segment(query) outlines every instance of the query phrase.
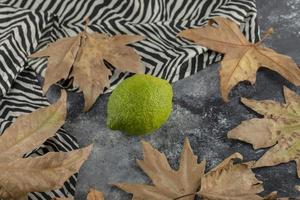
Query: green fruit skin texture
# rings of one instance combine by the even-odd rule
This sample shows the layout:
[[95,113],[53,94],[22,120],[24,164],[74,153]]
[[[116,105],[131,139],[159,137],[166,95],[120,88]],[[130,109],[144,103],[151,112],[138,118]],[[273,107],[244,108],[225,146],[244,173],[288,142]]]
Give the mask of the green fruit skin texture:
[[149,75],[135,75],[121,82],[118,87],[113,92],[109,98],[107,113],[107,126],[114,130],[119,130],[128,134],[129,135],[143,135],[154,131],[161,127],[161,126],[168,118],[172,110],[172,101],[173,95],[172,86],[165,80]]

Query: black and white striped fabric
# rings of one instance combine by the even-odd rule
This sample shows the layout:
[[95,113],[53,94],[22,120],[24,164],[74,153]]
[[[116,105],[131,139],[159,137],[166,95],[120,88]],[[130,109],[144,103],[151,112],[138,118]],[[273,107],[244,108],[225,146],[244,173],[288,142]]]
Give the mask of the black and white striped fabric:
[[[89,18],[88,32],[99,32],[111,35],[120,34],[138,34],[146,37],[146,39],[131,45],[141,57],[146,69],[145,73],[153,75],[173,82],[196,73],[210,64],[220,60],[221,55],[176,36],[180,31],[189,28],[201,26],[214,16],[221,16],[229,18],[237,22],[244,34],[251,42],[259,41],[259,29],[257,23],[255,0],[182,0],[178,1],[164,0],[56,0],[0,0],[0,92],[2,96],[0,100],[0,131],[3,132],[13,121],[19,115],[33,111],[49,104],[43,95],[37,80],[37,75],[44,75],[47,64],[46,59],[28,59],[28,55],[47,46],[51,42],[64,37],[74,36],[83,30],[85,17]],[[62,129],[57,132],[56,137],[50,138],[43,146],[25,156],[37,156],[52,151],[67,151],[78,148],[76,140]],[[74,195],[76,180],[76,174],[66,182],[64,187],[58,190],[41,193],[31,193],[28,199],[50,199],[55,196],[64,197]],[[111,90],[122,80],[130,75],[114,70],[111,82]]]
[[1,54],[0,61],[0,96],[6,93],[11,86],[16,77],[20,72],[24,70],[25,63],[27,62],[27,58],[30,54],[30,53],[36,49],[37,45],[43,37],[43,34],[47,34],[47,32],[51,30],[53,26],[53,21],[52,17],[46,14],[34,12],[27,10],[19,9],[4,5],[0,4],[0,50]]

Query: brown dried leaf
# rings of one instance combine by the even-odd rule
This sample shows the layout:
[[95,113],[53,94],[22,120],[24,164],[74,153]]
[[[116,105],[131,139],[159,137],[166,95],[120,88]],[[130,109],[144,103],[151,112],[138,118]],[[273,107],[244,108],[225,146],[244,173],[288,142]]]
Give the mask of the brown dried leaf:
[[91,150],[91,146],[71,152],[55,152],[48,153],[43,156],[25,158],[21,158],[24,154],[40,146],[47,138],[54,136],[56,132],[65,121],[66,113],[66,94],[64,91],[61,98],[54,104],[44,108],[41,108],[29,114],[18,117],[14,123],[8,128],[0,138],[0,199],[6,200],[27,199],[26,196],[28,192],[42,192],[62,187],[63,183],[72,175],[78,171],[80,167],[87,158]]
[[149,143],[143,142],[144,154],[144,160],[138,162],[139,165],[143,170],[151,179],[154,186],[149,185],[120,183],[115,185],[125,191],[133,194],[133,199],[154,200],[172,200],[176,199],[185,200],[193,200],[196,194],[200,195],[202,199],[211,200],[237,200],[241,199],[258,200],[262,200],[263,198],[256,195],[263,190],[261,183],[255,177],[249,166],[246,164],[236,164],[234,165],[232,160],[236,158],[243,158],[240,154],[236,153],[226,159],[214,169],[204,175],[205,165],[205,161],[198,164],[197,161],[197,156],[194,155],[190,146],[188,139],[186,139],[181,157],[179,171],[172,170],[165,156],[165,155],[154,149]]
[[236,153],[226,159],[215,168],[203,176],[201,180],[201,188],[198,194],[203,200],[238,200],[242,199],[253,200],[261,200],[264,199],[256,194],[261,193],[263,190],[262,182],[258,181],[253,173],[247,164],[233,164],[233,160],[237,158],[242,159],[242,155]]
[[45,77],[44,81],[43,88],[44,93],[46,93],[50,86],[60,80],[60,79],[67,78],[74,62],[78,51],[80,46],[81,37],[81,33],[79,36],[60,39],[56,42],[52,43],[45,49],[37,52],[31,55],[31,57],[35,58],[42,57],[48,57],[48,64],[47,69],[45,73]]
[[[197,162],[197,157],[193,153],[189,142],[186,138],[184,145],[184,148],[181,155],[180,162],[179,170],[176,171],[172,169],[168,163],[167,159],[164,154],[161,153],[155,149],[147,142],[142,142],[143,148],[144,160],[138,160],[138,164],[143,170],[151,179],[154,186],[139,184],[130,184],[124,183],[116,184],[116,186],[125,191],[133,194],[133,199],[156,200],[168,200],[173,199],[186,194],[196,193],[200,186],[201,178],[203,176],[205,168],[205,160],[199,164]],[[184,200],[191,200],[195,198],[195,194],[188,197],[184,198]]]
[[27,114],[19,116],[11,126],[7,128],[3,135],[0,138],[0,161],[13,159],[16,157],[21,157],[25,154],[38,147],[45,141],[49,138],[55,135],[56,131],[64,124],[66,115],[66,92],[63,92],[61,98],[54,104],[47,107],[38,109],[34,112]]
[[86,159],[89,155],[92,148],[92,146],[80,149],[69,152],[52,152],[48,153],[43,156],[36,157],[22,158],[17,158],[11,161],[7,162],[6,161],[0,162],[0,183],[2,187],[0,189],[0,197],[5,200],[14,200],[24,196],[30,192],[44,192],[53,189],[57,189],[61,188],[66,180],[75,173],[76,173]]
[[286,88],[284,88],[284,92],[286,103],[282,104],[271,100],[260,101],[250,100],[242,98],[242,102],[248,107],[260,114],[264,116],[264,118],[256,118],[245,121],[228,133],[229,138],[241,140],[246,142],[252,144],[255,149],[260,148],[272,147],[253,165],[254,168],[258,167],[271,166],[296,160],[298,177],[300,177],[300,104],[300,98],[297,94]]
[[[277,53],[273,50],[265,47],[259,42],[255,44],[250,43],[244,36],[237,25],[231,20],[220,17],[216,17],[205,26],[200,28],[190,29],[183,31],[178,35],[191,40],[212,50],[225,54],[223,61],[221,62],[220,77],[221,94],[224,100],[228,102],[228,95],[231,89],[237,84],[242,81],[248,81],[254,84],[256,80],[256,73],[259,68],[263,66],[277,72],[294,84],[298,86],[300,85],[300,71],[296,63],[288,56]],[[271,28],[266,34],[271,34],[272,30]],[[213,22],[217,22],[217,26],[213,23]]]
[[139,55],[131,48],[125,45],[142,40],[143,36],[133,35],[118,35],[110,37],[103,34],[95,33],[90,34],[84,31],[75,37],[61,39],[49,45],[49,47],[32,55],[31,57],[49,57],[43,89],[45,93],[51,85],[62,79],[73,78],[74,80],[74,84],[80,87],[84,94],[85,102],[84,111],[89,110],[96,100],[99,95],[103,92],[104,88],[109,86],[109,76],[111,75],[111,71],[104,65],[104,60],[110,62],[113,66],[122,71],[126,71],[134,73],[143,73],[144,69],[140,61]]

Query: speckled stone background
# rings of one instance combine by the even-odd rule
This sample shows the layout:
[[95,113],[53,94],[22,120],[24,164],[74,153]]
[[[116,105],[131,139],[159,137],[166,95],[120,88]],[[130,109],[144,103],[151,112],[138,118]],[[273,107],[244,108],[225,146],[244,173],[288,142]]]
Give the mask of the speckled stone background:
[[[173,167],[177,167],[183,141],[185,137],[189,138],[195,154],[199,156],[199,160],[207,159],[207,170],[216,165],[228,156],[235,152],[240,152],[244,157],[246,161],[259,158],[266,150],[254,151],[250,145],[237,141],[226,139],[227,132],[243,120],[255,117],[257,115],[239,103],[239,97],[242,96],[257,99],[270,99],[283,101],[282,92],[282,86],[285,85],[294,90],[298,90],[275,73],[267,70],[259,70],[256,85],[252,86],[246,83],[239,84],[231,93],[231,101],[227,104],[222,101],[219,94],[218,65],[213,65],[195,75],[173,84],[174,96],[174,107],[171,116],[161,129],[146,137],[128,137],[120,132],[106,128],[106,107],[109,94],[101,96],[91,111],[80,115],[79,110],[82,106],[82,98],[75,94],[69,96],[70,106],[79,108],[70,112],[68,121],[65,126],[68,131],[78,138],[79,143],[82,147],[94,142],[94,149],[89,159],[80,171],[77,188],[76,199],[81,200],[85,199],[88,190],[91,186],[103,191],[107,200],[124,200],[131,199],[131,196],[109,185],[116,182],[149,183],[151,182],[136,165],[135,158],[142,158],[140,142],[141,138],[148,141],[161,151],[165,153]],[[257,6],[260,26],[263,31],[270,26],[275,27],[276,33],[265,43],[276,50],[293,57],[300,64],[300,0],[257,0]],[[292,162],[287,164],[254,170],[260,180],[264,181],[265,193],[277,190],[280,196],[288,196],[293,197],[300,196],[293,186],[300,184],[296,176],[296,164]],[[53,98],[54,93],[50,93],[48,97]]]

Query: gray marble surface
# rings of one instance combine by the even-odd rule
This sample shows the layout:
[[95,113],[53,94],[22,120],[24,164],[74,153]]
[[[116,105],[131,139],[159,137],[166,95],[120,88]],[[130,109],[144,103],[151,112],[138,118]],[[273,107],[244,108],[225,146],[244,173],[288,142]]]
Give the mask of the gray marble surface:
[[[143,137],[128,137],[120,132],[111,130],[106,127],[106,107],[109,94],[100,97],[90,112],[79,114],[78,110],[82,107],[82,98],[75,94],[68,95],[70,106],[79,108],[71,111],[65,127],[69,132],[78,138],[79,144],[83,146],[93,143],[94,147],[92,154],[80,171],[76,195],[76,199],[83,200],[89,188],[92,187],[104,191],[107,200],[124,200],[131,199],[131,196],[109,185],[118,182],[145,183],[151,182],[136,165],[135,159],[142,158],[140,142],[141,138],[148,141],[161,151],[165,153],[173,167],[177,167],[179,155],[181,151],[184,138],[188,136],[195,153],[201,159],[207,159],[207,170],[216,165],[228,156],[235,152],[240,152],[246,161],[259,158],[266,150],[254,151],[250,145],[237,141],[226,139],[227,132],[243,120],[255,117],[255,113],[241,105],[239,101],[240,96],[258,99],[270,99],[282,101],[282,86],[285,85],[295,90],[298,90],[275,73],[267,70],[259,70],[256,85],[252,86],[246,83],[239,84],[231,93],[231,99],[229,103],[224,103],[219,94],[218,65],[213,65],[195,75],[173,84],[174,96],[174,107],[170,118],[160,129],[151,135]],[[283,53],[291,56],[300,64],[300,0],[258,0],[257,4],[259,15],[259,21],[262,31],[272,25],[277,32],[267,41],[267,45]],[[300,179],[296,179],[296,164],[292,162],[287,164],[254,170],[258,179],[264,181],[265,193],[277,190],[280,196],[300,196],[293,186],[300,184]]]

